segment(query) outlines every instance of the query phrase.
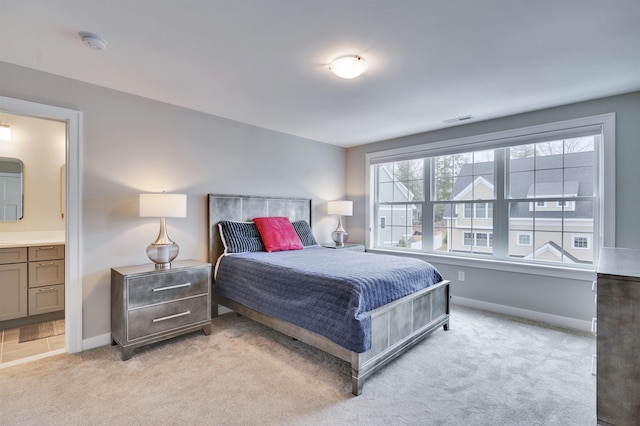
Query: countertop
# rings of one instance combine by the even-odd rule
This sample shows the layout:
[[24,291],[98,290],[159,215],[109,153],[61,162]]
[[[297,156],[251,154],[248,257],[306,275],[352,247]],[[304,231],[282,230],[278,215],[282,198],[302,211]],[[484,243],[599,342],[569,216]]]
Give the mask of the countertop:
[[0,248],[6,248],[23,247],[49,245],[65,245],[65,231],[38,231],[36,232],[6,232],[0,233]]

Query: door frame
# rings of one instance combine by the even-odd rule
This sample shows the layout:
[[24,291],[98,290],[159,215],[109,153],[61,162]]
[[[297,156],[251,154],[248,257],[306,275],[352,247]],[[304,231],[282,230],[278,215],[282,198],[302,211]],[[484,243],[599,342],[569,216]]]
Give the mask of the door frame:
[[83,351],[82,322],[82,225],[82,172],[81,162],[82,132],[82,112],[70,109],[0,96],[0,111],[11,114],[58,121],[66,123],[66,155],[65,246],[65,348],[68,353],[74,353]]

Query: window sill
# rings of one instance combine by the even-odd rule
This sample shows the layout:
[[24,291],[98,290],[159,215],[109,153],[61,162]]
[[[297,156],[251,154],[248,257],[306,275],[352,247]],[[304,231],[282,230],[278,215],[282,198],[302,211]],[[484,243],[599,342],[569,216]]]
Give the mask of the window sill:
[[595,266],[589,269],[583,268],[573,268],[565,266],[545,265],[535,265],[514,261],[506,261],[491,259],[482,259],[451,255],[443,255],[432,253],[414,252],[398,250],[373,249],[367,248],[367,253],[388,254],[421,259],[434,263],[467,267],[495,270],[541,276],[589,281],[594,281],[596,278]]

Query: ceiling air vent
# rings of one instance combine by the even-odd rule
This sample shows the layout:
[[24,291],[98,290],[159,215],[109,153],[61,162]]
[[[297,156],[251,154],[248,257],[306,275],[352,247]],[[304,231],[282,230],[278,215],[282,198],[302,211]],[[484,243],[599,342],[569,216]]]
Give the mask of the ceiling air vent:
[[448,124],[456,123],[472,119],[474,117],[470,115],[467,116],[458,117],[454,118],[445,120],[442,122]]

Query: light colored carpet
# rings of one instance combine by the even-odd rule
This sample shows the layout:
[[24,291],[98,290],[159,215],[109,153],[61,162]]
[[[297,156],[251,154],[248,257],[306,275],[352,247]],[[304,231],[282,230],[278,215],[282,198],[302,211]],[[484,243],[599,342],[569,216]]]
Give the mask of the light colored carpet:
[[117,347],[106,346],[74,355],[61,355],[0,370],[0,423],[14,425],[182,424],[301,425],[372,425],[395,424],[452,425],[595,425],[595,377],[590,374],[590,359],[595,350],[595,340],[592,336],[550,328],[453,305],[450,331],[440,330],[366,381],[362,396],[352,397],[348,364],[242,317],[228,314],[214,320],[212,335],[206,336],[200,332],[136,350],[131,360],[122,363]]
[[60,320],[50,321],[32,324],[20,327],[19,343],[22,343],[45,338],[63,334],[65,333],[65,319]]

